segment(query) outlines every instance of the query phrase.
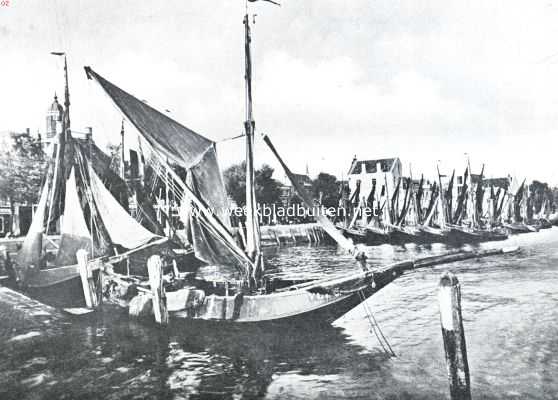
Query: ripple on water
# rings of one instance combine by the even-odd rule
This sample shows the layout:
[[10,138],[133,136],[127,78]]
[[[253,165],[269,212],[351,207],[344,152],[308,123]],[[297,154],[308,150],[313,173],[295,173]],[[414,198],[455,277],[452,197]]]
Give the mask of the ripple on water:
[[[344,397],[358,399],[447,399],[448,390],[436,295],[439,278],[443,271],[450,270],[457,274],[461,284],[463,311],[474,398],[501,399],[553,399],[558,391],[558,324],[558,229],[515,237],[501,243],[482,244],[479,248],[519,245],[526,247],[520,254],[460,262],[407,273],[367,300],[367,304],[397,355],[395,359],[386,355],[370,327],[366,309],[360,305],[330,327],[322,327],[319,331],[238,329],[208,327],[195,329],[187,324],[163,329],[129,320],[126,316],[106,314],[98,318],[78,320],[57,330],[55,335],[47,332],[0,347],[0,399],[10,399],[137,398],[159,398],[192,399],[204,398],[333,399]],[[266,251],[268,271],[277,277],[312,277],[359,271],[350,254],[342,254],[333,246],[298,246]],[[366,249],[371,264],[379,266],[406,259],[443,253],[448,250],[444,245],[395,247],[383,245]]]

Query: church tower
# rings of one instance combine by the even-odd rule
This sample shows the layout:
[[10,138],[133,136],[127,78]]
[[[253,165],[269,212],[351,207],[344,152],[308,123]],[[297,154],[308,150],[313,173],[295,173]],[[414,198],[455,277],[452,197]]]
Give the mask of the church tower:
[[44,139],[44,143],[49,146],[56,141],[58,136],[62,131],[62,124],[64,111],[63,106],[58,103],[57,95],[55,93],[53,102],[47,111],[46,120],[46,133]]

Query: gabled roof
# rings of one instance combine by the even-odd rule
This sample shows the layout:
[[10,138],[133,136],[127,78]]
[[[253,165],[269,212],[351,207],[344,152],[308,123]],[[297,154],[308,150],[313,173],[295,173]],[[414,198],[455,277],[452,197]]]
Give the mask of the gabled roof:
[[349,175],[358,174],[362,173],[362,164],[365,164],[366,173],[375,173],[380,171],[377,171],[377,165],[379,162],[381,166],[381,172],[388,172],[392,170],[393,164],[399,159],[396,157],[394,158],[375,159],[367,160],[359,160],[355,158],[353,161],[349,171]]

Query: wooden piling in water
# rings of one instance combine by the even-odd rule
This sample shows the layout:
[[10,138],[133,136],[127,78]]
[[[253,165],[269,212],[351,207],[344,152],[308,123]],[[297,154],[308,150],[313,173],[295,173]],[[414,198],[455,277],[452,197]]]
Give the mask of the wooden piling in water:
[[438,297],[440,312],[440,318],[450,389],[450,398],[453,400],[470,400],[471,398],[469,369],[468,364],[465,338],[462,320],[460,286],[457,277],[451,273],[445,272],[440,279]]
[[99,301],[97,294],[96,286],[94,281],[92,269],[88,261],[88,252],[84,249],[79,249],[76,253],[77,262],[83,290],[86,306],[89,308],[97,308]]
[[8,252],[6,246],[0,245],[0,281],[4,280],[9,278],[8,274],[9,264],[9,257]]
[[153,311],[156,322],[162,325],[168,324],[169,317],[168,312],[165,293],[163,285],[163,265],[161,257],[157,255],[152,255],[147,262],[149,281],[152,293]]

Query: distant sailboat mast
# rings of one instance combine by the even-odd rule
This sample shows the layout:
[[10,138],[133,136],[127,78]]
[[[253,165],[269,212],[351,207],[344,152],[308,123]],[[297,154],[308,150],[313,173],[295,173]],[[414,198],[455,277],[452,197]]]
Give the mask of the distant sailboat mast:
[[[445,197],[439,167],[437,163],[437,168],[439,187],[440,194],[439,194],[441,206],[440,210],[441,210],[439,221],[439,224],[441,229],[445,229],[446,227],[446,222],[448,219],[446,215],[447,209],[447,205],[445,201]],[[448,192],[450,189],[448,185],[448,187]]]

